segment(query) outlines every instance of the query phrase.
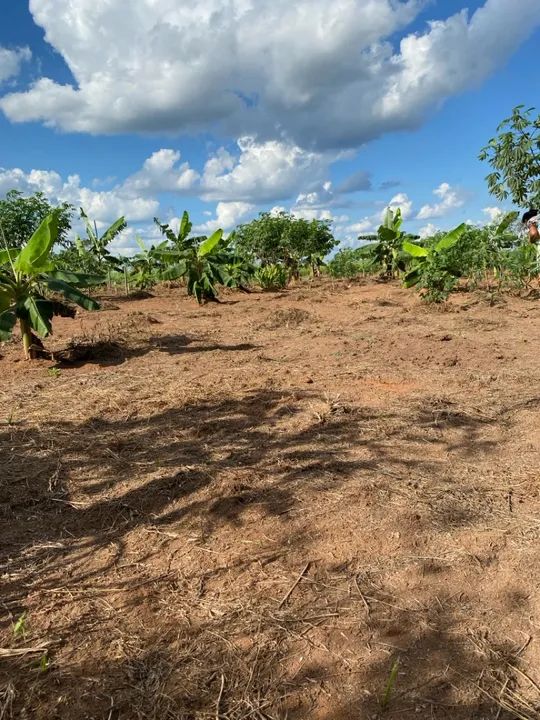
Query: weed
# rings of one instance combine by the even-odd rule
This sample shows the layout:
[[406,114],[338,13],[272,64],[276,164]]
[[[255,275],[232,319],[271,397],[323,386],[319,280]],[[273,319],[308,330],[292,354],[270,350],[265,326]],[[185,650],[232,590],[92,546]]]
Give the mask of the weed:
[[382,710],[386,710],[390,703],[397,679],[399,668],[399,658],[394,663],[391,669],[389,677],[386,685],[385,690],[380,702]]
[[27,616],[26,612],[23,612],[16,621],[13,626],[13,634],[14,638],[23,638],[26,636],[27,628]]

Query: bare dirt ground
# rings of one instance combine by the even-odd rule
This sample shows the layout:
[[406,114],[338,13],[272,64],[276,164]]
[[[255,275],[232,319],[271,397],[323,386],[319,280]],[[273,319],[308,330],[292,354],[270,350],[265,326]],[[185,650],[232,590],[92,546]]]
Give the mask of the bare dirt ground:
[[102,312],[59,321],[49,346],[60,351],[74,335],[87,352],[77,363],[23,362],[15,344],[0,347],[0,719],[52,720],[258,720],[370,720],[378,717],[483,720],[540,717],[540,301],[507,297],[492,307],[483,296],[458,293],[446,308],[425,307],[413,293],[392,285],[325,282],[276,294],[228,295],[224,304],[199,307],[179,289],[164,290],[145,300],[108,299]]

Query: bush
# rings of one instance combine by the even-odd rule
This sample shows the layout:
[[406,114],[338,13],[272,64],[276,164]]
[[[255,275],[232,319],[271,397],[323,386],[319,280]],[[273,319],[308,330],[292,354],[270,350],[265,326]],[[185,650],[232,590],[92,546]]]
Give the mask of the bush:
[[255,276],[256,281],[263,290],[268,291],[274,291],[283,289],[288,285],[289,279],[289,274],[287,269],[283,265],[275,264],[271,264],[260,268],[256,271]]
[[357,249],[345,248],[337,252],[334,257],[327,265],[328,272],[332,277],[339,278],[346,278],[350,279],[362,274],[373,272],[374,266],[373,262],[370,258],[366,257],[361,248]]

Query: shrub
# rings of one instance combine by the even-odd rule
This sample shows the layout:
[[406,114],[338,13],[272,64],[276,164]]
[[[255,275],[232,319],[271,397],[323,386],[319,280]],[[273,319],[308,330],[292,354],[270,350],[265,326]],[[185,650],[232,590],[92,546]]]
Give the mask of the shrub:
[[289,279],[289,274],[287,269],[283,265],[275,264],[271,264],[260,268],[256,271],[255,276],[256,281],[264,291],[275,291],[283,289],[288,285]]

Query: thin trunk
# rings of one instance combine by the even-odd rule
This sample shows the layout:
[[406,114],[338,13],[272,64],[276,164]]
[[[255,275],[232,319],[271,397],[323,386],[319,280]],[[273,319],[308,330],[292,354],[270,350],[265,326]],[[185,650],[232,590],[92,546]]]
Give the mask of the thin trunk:
[[30,326],[27,321],[20,317],[19,322],[21,335],[22,339],[24,355],[26,360],[29,360],[33,358],[32,345],[32,335]]

